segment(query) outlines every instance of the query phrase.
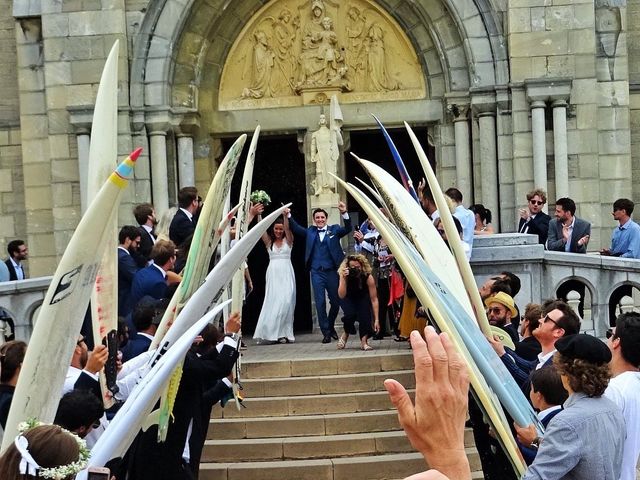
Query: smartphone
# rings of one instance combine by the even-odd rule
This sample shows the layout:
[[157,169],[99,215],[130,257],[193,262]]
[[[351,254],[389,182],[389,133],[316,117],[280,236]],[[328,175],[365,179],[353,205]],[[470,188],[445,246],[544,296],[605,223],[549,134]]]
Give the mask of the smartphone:
[[110,480],[110,469],[105,467],[88,467],[88,473],[87,480]]
[[354,227],[354,231],[356,232],[360,231],[360,227],[361,226],[357,225]]

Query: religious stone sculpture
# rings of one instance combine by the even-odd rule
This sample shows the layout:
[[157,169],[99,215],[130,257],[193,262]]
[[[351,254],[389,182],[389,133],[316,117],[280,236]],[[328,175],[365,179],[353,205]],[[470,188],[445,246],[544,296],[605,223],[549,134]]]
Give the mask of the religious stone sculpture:
[[310,156],[311,162],[315,164],[316,168],[316,174],[315,179],[311,182],[316,197],[322,193],[335,193],[336,189],[336,181],[329,173],[337,174],[337,162],[340,155],[340,147],[343,143],[342,137],[339,126],[328,127],[325,114],[321,114],[319,118],[319,129],[312,133],[311,137]]
[[271,85],[271,78],[275,55],[269,45],[266,34],[262,30],[258,30],[254,33],[255,43],[252,59],[251,78],[251,83],[249,87],[243,89],[242,98],[260,98],[264,96],[273,96]]

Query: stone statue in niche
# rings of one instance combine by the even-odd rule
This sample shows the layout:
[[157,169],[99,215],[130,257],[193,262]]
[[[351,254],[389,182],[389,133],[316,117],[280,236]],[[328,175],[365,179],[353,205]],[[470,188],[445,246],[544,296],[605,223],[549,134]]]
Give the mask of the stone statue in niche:
[[346,57],[346,62],[348,69],[348,75],[354,85],[354,89],[361,89],[361,78],[363,77],[364,65],[362,59],[362,54],[364,46],[364,37],[366,22],[365,18],[357,7],[351,6],[348,11],[348,17],[346,31],[347,36]]
[[383,91],[396,90],[400,87],[398,82],[391,78],[388,72],[384,40],[384,31],[376,22],[370,26],[368,31],[365,45],[366,51],[366,60],[367,68],[366,83],[368,91]]
[[262,30],[256,30],[253,35],[255,43],[251,60],[251,82],[249,87],[243,89],[242,98],[252,98],[257,99],[265,96],[272,97],[273,91],[271,83],[274,64],[275,55],[269,44],[266,33]]
[[281,11],[276,22],[273,25],[273,30],[276,46],[276,61],[279,68],[277,73],[283,77],[283,82],[278,82],[276,89],[278,92],[283,91],[283,93],[294,94],[293,88],[295,79],[297,62],[295,54],[295,43],[299,26],[299,17],[295,17],[292,22],[292,15],[289,9],[285,7]]
[[327,126],[326,114],[322,113],[319,118],[319,129],[311,134],[310,157],[311,162],[315,164],[316,168],[316,174],[315,178],[311,183],[316,197],[322,193],[336,193],[336,181],[329,173],[337,174],[337,162],[340,156],[340,148],[343,144],[342,135],[340,129],[339,122],[332,118],[331,125]]

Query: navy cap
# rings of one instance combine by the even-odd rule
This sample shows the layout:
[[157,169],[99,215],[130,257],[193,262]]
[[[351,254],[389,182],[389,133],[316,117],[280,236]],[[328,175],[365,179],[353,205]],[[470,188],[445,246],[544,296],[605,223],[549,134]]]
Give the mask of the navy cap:
[[556,341],[555,346],[556,350],[565,357],[573,359],[580,359],[593,364],[600,365],[607,364],[612,358],[611,352],[606,344],[597,338],[587,334],[574,334],[565,336]]

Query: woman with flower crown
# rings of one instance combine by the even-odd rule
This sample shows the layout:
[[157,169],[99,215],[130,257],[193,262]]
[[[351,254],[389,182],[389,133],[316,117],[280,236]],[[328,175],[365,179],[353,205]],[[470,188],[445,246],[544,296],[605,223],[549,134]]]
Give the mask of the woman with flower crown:
[[36,479],[73,480],[79,472],[86,468],[90,453],[84,441],[74,434],[56,425],[46,425],[33,420],[19,425],[20,433],[0,458],[0,480],[25,480]]
[[263,234],[262,239],[269,254],[270,261],[266,274],[266,283],[264,300],[253,338],[259,343],[293,343],[295,340],[293,332],[293,324],[296,299],[296,284],[294,271],[291,262],[291,250],[293,243],[293,235],[289,227],[288,218],[288,208],[283,213],[283,217],[276,220],[269,232]]

